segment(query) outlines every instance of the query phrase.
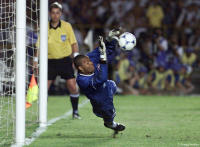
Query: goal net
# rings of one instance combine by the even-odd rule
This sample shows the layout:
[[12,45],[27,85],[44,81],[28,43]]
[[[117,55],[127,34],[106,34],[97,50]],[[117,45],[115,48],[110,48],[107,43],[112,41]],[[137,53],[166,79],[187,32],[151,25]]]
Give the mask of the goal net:
[[[16,63],[16,0],[0,0],[0,146],[5,146],[9,145],[14,142],[15,134],[15,122],[16,118],[15,109],[15,101],[16,89],[15,85],[16,77],[16,71],[15,67]],[[33,74],[34,74],[36,81],[39,82],[38,73],[38,69],[37,68],[33,70],[33,58],[35,55],[36,50],[35,45],[37,38],[39,30],[39,0],[27,0],[26,5],[26,23],[27,21],[26,30],[26,91],[28,91],[30,80]],[[26,110],[26,131],[27,129],[26,136],[31,134],[31,129],[34,130],[34,127],[37,127],[38,117],[38,100],[32,102],[32,106]]]

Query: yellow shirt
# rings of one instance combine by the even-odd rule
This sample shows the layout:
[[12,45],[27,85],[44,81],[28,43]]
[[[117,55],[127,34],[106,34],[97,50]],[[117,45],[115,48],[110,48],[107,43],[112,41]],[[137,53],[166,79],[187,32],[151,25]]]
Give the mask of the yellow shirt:
[[183,64],[192,65],[196,60],[196,54],[193,53],[189,56],[191,57],[187,57],[185,53],[182,57],[182,62]]
[[125,60],[120,61],[120,63],[118,71],[120,78],[121,81],[127,80],[129,77],[127,72],[129,67],[129,63],[128,59],[123,59]]
[[167,70],[164,72],[160,72],[156,70],[155,69],[154,75],[155,73],[154,77],[155,75],[154,79],[155,78],[153,82],[152,81],[152,86],[156,88],[160,89],[160,90],[165,88],[165,83],[167,79],[168,76],[172,77],[171,78],[171,80],[169,84],[170,84],[170,87],[174,87],[174,79],[175,81],[174,77],[173,72],[172,70]]
[[58,59],[71,55],[72,51],[71,45],[77,42],[72,28],[71,24],[67,22],[61,20],[61,24],[55,29],[50,27],[50,25],[49,24],[48,33],[48,58],[51,59]]
[[147,82],[145,81],[147,81],[147,77],[146,76],[142,76],[144,77],[139,78],[138,82],[139,88],[146,89],[148,88]]
[[163,17],[164,17],[163,11],[161,6],[157,5],[158,6],[150,6],[147,11],[147,16],[150,22],[151,26],[156,27],[161,27]]
[[[67,22],[61,20],[57,28],[52,28],[49,23],[48,30],[48,59],[60,59],[68,56],[72,54],[72,50],[71,45],[77,42],[72,28],[71,24]],[[39,38],[35,46],[39,47]]]
[[165,76],[163,71],[163,73],[159,72],[157,70],[154,72],[155,76],[154,78],[155,78],[153,82],[152,81],[152,86],[155,88],[157,88],[161,90],[162,89],[164,89],[165,83]]

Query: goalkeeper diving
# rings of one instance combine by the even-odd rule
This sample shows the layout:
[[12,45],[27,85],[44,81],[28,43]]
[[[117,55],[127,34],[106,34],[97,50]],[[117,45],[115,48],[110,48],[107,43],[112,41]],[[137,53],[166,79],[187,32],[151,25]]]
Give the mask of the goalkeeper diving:
[[96,116],[103,118],[104,122],[104,126],[106,127],[114,130],[117,135],[118,131],[123,131],[125,128],[125,126],[121,124],[114,121],[114,118],[116,114],[113,102],[113,96],[116,92],[117,87],[116,86],[115,82],[111,80],[108,80],[108,65],[112,60],[114,56],[114,51],[116,46],[118,42],[118,37],[116,36],[120,34],[119,30],[113,30],[111,31],[110,31],[106,42],[103,41],[103,37],[99,36],[99,47],[98,47],[91,52],[90,52],[86,55],[80,55],[76,56],[74,60],[74,64],[78,71],[77,80],[77,82],[81,91],[85,94],[90,101],[93,108],[93,111]]

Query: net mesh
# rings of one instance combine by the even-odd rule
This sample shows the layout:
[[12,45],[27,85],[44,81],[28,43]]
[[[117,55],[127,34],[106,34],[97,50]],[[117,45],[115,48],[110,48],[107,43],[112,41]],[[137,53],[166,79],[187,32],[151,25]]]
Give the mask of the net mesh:
[[14,95],[15,97],[15,43],[15,9],[16,4],[14,0],[0,0],[0,68],[0,120],[0,145],[4,145],[8,144],[13,141],[14,132],[15,120]]
[[[30,80],[33,74],[34,74],[35,77],[37,82],[39,82],[38,72],[38,68],[34,68],[33,64],[33,60],[37,55],[37,48],[35,47],[35,43],[36,44],[39,32],[39,0],[27,0],[26,11],[26,22],[27,20],[26,29],[27,33],[26,38],[26,50],[27,48],[26,55],[26,89],[28,90],[30,82]],[[26,125],[28,126],[32,126],[32,124],[34,124],[38,122],[38,101],[34,101],[33,103],[32,101],[32,105],[30,108],[26,109]]]
[[[0,0],[0,146],[6,146],[14,142],[15,134],[15,75],[15,66],[16,62],[15,58],[16,44],[16,0]],[[33,69],[33,58],[36,54],[36,50],[35,43],[36,42],[39,30],[39,0],[27,0],[26,13],[27,26],[26,27],[27,34],[26,35],[26,90],[28,90],[29,85],[32,74],[34,74],[38,83],[38,68]],[[29,109],[26,109],[26,136],[28,137],[37,126],[38,118],[38,101],[34,101]]]

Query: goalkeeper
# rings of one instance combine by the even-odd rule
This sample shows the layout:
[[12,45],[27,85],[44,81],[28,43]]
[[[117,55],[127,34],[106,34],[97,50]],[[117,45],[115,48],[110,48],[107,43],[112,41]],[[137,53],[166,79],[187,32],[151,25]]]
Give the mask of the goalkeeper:
[[105,44],[103,41],[103,37],[99,36],[99,47],[94,50],[93,51],[88,53],[87,56],[83,55],[79,55],[75,57],[74,61],[75,67],[76,67],[78,71],[77,82],[82,92],[87,96],[90,101],[93,108],[93,111],[96,116],[103,118],[105,127],[112,129],[117,133],[119,131],[123,131],[125,128],[125,126],[121,124],[114,122],[114,118],[116,114],[115,109],[113,103],[113,95],[115,94],[116,90],[116,85],[114,81],[108,80],[108,68],[107,64],[111,61],[113,57],[114,51],[118,38],[116,35],[120,35],[118,30],[113,30],[109,32],[109,35],[108,40]]

